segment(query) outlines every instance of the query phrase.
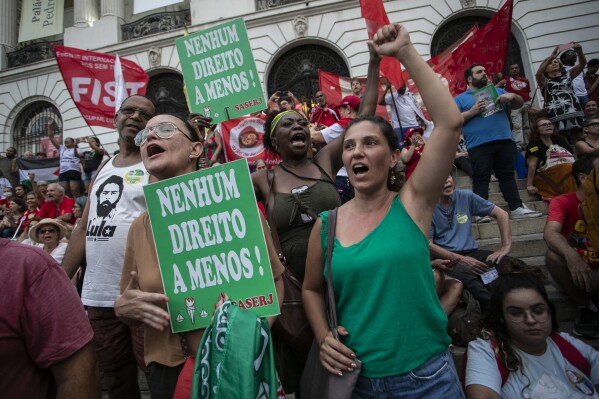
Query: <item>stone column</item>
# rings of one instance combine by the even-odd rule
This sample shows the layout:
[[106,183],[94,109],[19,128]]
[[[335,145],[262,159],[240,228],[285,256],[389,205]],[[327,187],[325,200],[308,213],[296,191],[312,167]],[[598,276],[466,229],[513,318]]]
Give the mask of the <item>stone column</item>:
[[17,0],[2,0],[0,3],[0,70],[6,70],[8,66],[6,54],[15,50],[17,45],[18,35],[18,29]]
[[125,9],[124,6],[124,1],[120,0],[101,0],[101,17],[103,18],[109,16],[114,16],[124,20]]
[[75,0],[74,5],[74,26],[78,28],[85,28],[90,26],[94,21],[98,19],[97,11],[94,0]]

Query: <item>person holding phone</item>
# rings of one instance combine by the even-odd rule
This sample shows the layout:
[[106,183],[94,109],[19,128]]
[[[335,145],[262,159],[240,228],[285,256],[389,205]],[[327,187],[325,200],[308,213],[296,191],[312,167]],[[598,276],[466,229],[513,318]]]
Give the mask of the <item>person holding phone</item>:
[[[581,45],[576,43],[571,49],[567,50],[558,58],[559,46],[555,47],[551,55],[542,62],[537,71],[535,76],[544,98],[546,108],[552,123],[558,127],[558,131],[567,136],[571,144],[580,138],[584,114],[579,99],[576,95],[573,84],[575,78],[583,72],[586,61]],[[576,60],[578,54],[578,64],[574,65],[571,60]],[[565,65],[571,67],[566,69]]]
[[49,120],[47,128],[48,132],[48,137],[53,145],[59,150],[60,162],[59,181],[60,185],[64,188],[67,195],[73,198],[78,198],[81,194],[81,183],[82,179],[81,170],[81,160],[84,154],[78,150],[76,141],[70,137],[65,138],[64,145],[60,143],[59,139],[54,136],[58,129],[58,124],[53,120]]
[[[511,229],[507,212],[468,190],[456,190],[453,179],[450,175],[446,181],[441,195],[433,213],[429,247],[432,257],[449,260],[461,259],[453,268],[439,262],[435,268],[462,282],[464,286],[479,302],[483,311],[489,308],[490,293],[485,282],[490,283],[497,272],[493,270],[495,264],[500,265],[505,260],[511,249],[512,241]],[[495,252],[479,249],[470,229],[475,217],[496,218],[501,238],[501,247]]]

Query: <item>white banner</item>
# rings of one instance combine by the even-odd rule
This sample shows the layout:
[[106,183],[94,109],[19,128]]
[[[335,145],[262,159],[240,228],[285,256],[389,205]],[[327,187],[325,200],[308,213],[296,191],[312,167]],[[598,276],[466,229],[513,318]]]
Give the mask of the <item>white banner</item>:
[[143,13],[144,12],[155,9],[168,6],[174,4],[183,2],[183,0],[134,0],[134,9],[133,14]]
[[22,0],[20,25],[18,42],[23,42],[55,35],[63,33],[64,0]]

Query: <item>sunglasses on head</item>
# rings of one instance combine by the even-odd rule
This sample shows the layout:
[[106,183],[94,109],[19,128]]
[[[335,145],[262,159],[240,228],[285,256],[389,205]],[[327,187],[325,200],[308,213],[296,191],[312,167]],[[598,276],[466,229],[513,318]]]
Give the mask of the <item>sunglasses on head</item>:
[[168,139],[172,138],[177,130],[181,131],[181,132],[189,141],[193,142],[193,140],[179,129],[176,125],[170,122],[163,122],[151,127],[147,127],[143,130],[139,131],[135,138],[135,143],[139,148],[145,143],[149,134],[153,132],[161,139]]

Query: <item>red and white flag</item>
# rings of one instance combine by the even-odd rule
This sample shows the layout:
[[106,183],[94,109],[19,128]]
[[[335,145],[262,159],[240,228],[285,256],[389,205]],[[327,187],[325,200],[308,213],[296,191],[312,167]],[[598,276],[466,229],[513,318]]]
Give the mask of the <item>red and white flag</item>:
[[[101,126],[114,129],[114,119],[117,94],[117,80],[115,70],[116,56],[102,53],[61,46],[53,46],[59,68],[72,99],[89,126]],[[134,94],[144,95],[147,87],[148,77],[144,70],[134,62],[125,59],[121,60],[123,81],[126,89],[125,97]]]
[[[327,100],[327,104],[337,107],[341,101],[343,97],[353,94],[351,90],[351,82],[353,79],[349,77],[345,77],[325,71],[319,70],[319,83],[320,89],[325,95]],[[378,105],[376,109],[376,115],[382,116],[385,120],[389,120],[388,112],[386,107]],[[383,93],[382,87],[379,84],[378,89],[378,98],[380,98]],[[358,78],[362,85],[366,84],[366,78]]]
[[225,155],[228,162],[244,158],[246,158],[251,169],[254,170],[256,159],[263,158],[269,167],[276,165],[280,162],[280,158],[266,149],[263,143],[264,129],[265,120],[255,116],[244,116],[220,123],[220,132],[222,137],[225,150]]

